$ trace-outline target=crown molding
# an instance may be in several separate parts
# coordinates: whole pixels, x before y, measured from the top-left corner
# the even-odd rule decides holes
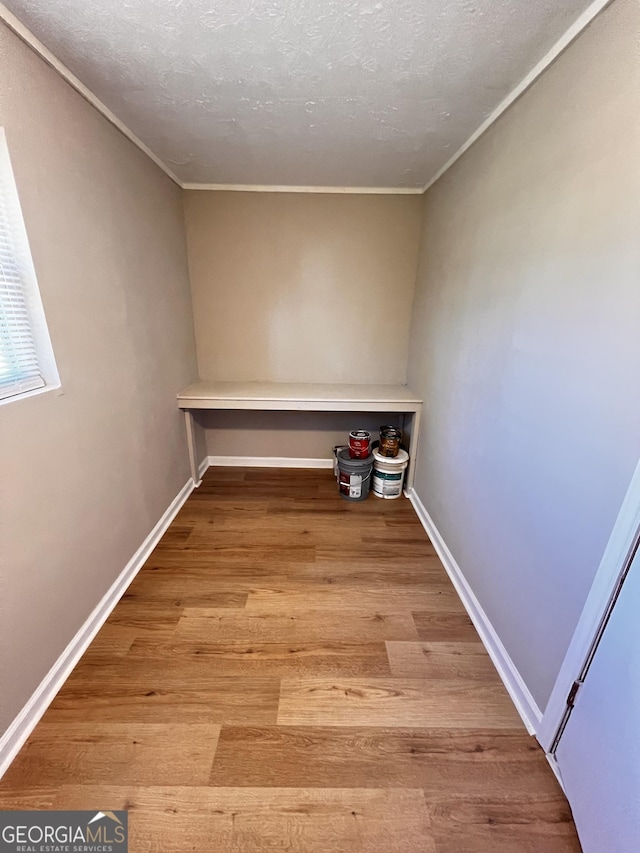
[[[503,100],[487,118],[456,152],[426,184],[423,188],[423,192],[429,190],[463,155],[536,81],[603,10],[611,4],[614,0],[595,0],[566,31],[547,53],[522,80]]]
[[[144,143],[85,85],[41,42],[30,31],[21,21],[0,2],[0,20],[37,54],[115,127],[143,152],[179,186],[186,190],[298,193],[355,194],[382,194],[405,195],[422,194],[432,187],[463,155],[536,81],[599,14],[615,0],[595,0],[566,31],[548,52],[505,98],[455,153],[423,187],[333,187],[196,183],[182,182],[164,162]]]
[[[314,193],[337,194],[423,194],[423,187],[365,187],[343,186],[324,187],[320,186],[276,185],[220,184],[194,183],[184,183],[182,188],[186,190],[213,191],[257,192],[286,193]]]
[[[0,19],[18,38],[37,54],[54,70],[81,96],[97,110],[119,131],[143,152],[173,180],[178,186],[182,186],[181,182],[166,164],[146,145],[86,86],[38,39],[31,32],[5,5],[0,2]]]

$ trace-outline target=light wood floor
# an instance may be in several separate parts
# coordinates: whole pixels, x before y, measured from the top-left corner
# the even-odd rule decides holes
[[[238,853],[279,850],[307,853],[566,853],[580,851],[568,805],[536,741],[528,736],[408,501],[370,498],[363,504],[341,501],[330,471],[210,469],[110,618],[0,784],[2,808],[130,809],[130,851]]]

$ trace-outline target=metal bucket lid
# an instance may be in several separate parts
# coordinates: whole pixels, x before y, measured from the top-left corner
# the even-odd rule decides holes
[[[366,470],[371,467],[373,463],[373,459],[371,455],[365,458],[350,458],[349,449],[346,448],[338,451],[337,456],[339,466],[352,469],[353,470]]]
[[[396,464],[399,465],[408,462],[409,458],[408,452],[401,448],[398,451],[397,455],[394,457],[385,456],[376,449],[374,447],[373,452],[373,456],[376,462],[379,462],[392,465]]]

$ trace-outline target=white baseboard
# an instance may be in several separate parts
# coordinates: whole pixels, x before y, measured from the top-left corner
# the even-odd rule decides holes
[[[210,466],[209,457],[205,457],[199,465],[198,468],[198,474],[199,480],[196,486],[200,485],[204,474]]]
[[[163,515],[65,649],[22,709],[0,739],[0,779],[4,774],[83,654],[114,608],[193,490],[194,486],[191,477],[174,499]]]
[[[333,458],[306,458],[284,457],[255,457],[233,456],[208,456],[208,466],[239,467],[264,467],[287,468],[301,468],[328,469],[333,467]]]
[[[411,489],[407,494],[441,561],[501,678],[529,733],[535,735],[542,719],[542,713],[480,604],[465,577],[415,490]]]

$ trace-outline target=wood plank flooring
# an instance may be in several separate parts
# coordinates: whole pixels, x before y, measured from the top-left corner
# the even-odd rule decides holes
[[[349,504],[340,499],[330,471],[212,469],[188,501],[0,783],[0,808],[129,809],[131,853],[294,851],[300,853],[576,853],[580,850],[568,805],[538,745],[527,734],[407,499]]]

